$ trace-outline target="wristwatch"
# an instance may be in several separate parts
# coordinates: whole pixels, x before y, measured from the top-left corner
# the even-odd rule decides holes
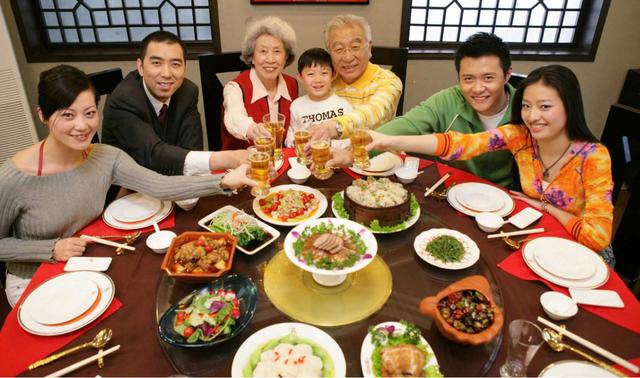
[[[335,125],[335,129],[337,133],[338,138],[341,138],[342,136],[343,131],[342,127],[339,122],[335,122],[336,126]]]

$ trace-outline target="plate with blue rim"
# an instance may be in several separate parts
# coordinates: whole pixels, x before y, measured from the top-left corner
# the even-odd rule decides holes
[[[172,345],[180,347],[191,348],[209,347],[226,341],[234,337],[243,332],[246,327],[251,321],[255,313],[258,299],[257,288],[252,279],[246,276],[240,275],[228,275],[214,281],[193,291],[183,298],[177,303],[169,308],[161,317],[158,326],[159,335],[162,340]],[[227,291],[232,289],[235,293],[239,303],[240,317],[236,319],[236,323],[230,334],[222,335],[206,342],[199,341],[192,343],[187,343],[187,338],[180,334],[174,330],[174,323],[176,316],[176,310],[185,308],[189,306],[194,298],[207,292],[216,291],[221,289]]]

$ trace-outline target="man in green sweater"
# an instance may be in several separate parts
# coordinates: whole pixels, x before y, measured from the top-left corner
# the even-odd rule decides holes
[[[454,131],[464,133],[476,133],[491,129],[509,122],[511,117],[510,106],[515,90],[508,82],[511,74],[511,60],[508,48],[498,36],[485,33],[476,33],[461,45],[455,55],[455,66],[458,73],[459,84],[443,90],[433,95],[405,114],[379,127],[376,131],[389,135],[418,135]],[[506,187],[516,185],[514,174],[515,163],[510,151],[495,151],[466,161],[452,162],[456,166],[491,181]]]

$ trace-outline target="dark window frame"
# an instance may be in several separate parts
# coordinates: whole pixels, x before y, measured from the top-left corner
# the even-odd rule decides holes
[[[120,61],[135,60],[139,54],[139,42],[124,43],[120,42],[111,42],[54,44],[48,42],[48,37],[39,12],[38,0],[11,0],[12,10],[15,18],[26,57],[28,62],[58,62],[81,61]],[[212,40],[207,42],[197,41],[184,41],[187,49],[187,59],[197,59],[198,55],[205,53],[219,53],[221,50],[217,0],[209,0],[210,17],[212,30]]]
[[[611,0],[583,0],[583,9],[578,20],[576,31],[576,42],[571,44],[559,43],[552,46],[535,44],[515,43],[508,43],[513,60],[562,61],[594,61]],[[438,60],[453,59],[454,54],[460,43],[441,42],[437,43],[429,42],[408,42],[409,35],[411,0],[403,0],[400,42],[400,46],[409,48],[409,59],[425,59]]]

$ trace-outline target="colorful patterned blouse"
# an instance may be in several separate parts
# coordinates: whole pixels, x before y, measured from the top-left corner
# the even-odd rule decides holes
[[[611,240],[613,215],[612,194],[613,186],[610,157],[607,148],[598,143],[574,142],[569,152],[570,158],[563,166],[555,179],[543,187],[543,168],[538,157],[534,139],[530,135],[526,127],[510,124],[485,132],[473,134],[464,134],[453,132],[442,134],[434,134],[438,139],[438,148],[436,154],[447,160],[460,160],[469,159],[488,151],[509,149],[513,154],[519,169],[521,185],[524,193],[532,198],[545,201],[574,215],[564,226],[576,240],[595,251],[599,251],[608,246]]]

